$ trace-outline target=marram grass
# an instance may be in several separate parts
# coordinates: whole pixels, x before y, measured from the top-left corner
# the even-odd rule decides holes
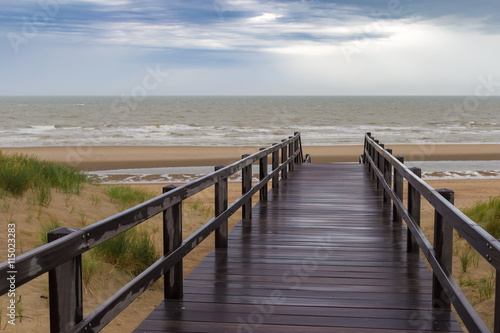
[[[97,258],[114,265],[118,268],[134,275],[138,274],[158,260],[160,256],[149,236],[145,230],[137,230],[136,227],[116,236],[109,240],[97,246],[94,250]]]
[[[32,189],[38,195],[45,197],[44,201],[48,201],[47,189],[54,188],[58,189],[66,193],[79,193],[84,183],[90,182],[88,176],[74,168],[59,163],[39,160],[35,157],[22,154],[6,154],[0,151],[0,191],[9,193],[14,196],[22,196],[28,189]]]
[[[483,201],[479,202],[474,206],[464,210],[464,213],[470,218],[477,223],[484,229],[489,233],[496,238],[500,238],[500,196],[498,197],[492,197],[487,201]]]
[[[113,203],[117,205],[122,209],[129,208],[133,206],[144,202],[155,197],[155,196],[152,192],[145,190],[131,187],[127,186],[109,186],[105,189],[105,193],[109,196]]]

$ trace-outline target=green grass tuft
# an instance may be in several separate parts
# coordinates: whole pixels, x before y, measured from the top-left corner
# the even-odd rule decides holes
[[[90,179],[82,172],[72,167],[61,164],[55,162],[41,161],[32,156],[20,154],[7,155],[0,151],[0,191],[5,192],[18,197],[23,195],[30,187],[36,194],[36,196],[41,198],[40,202],[51,202],[47,193],[47,188],[55,188],[67,193],[79,193],[84,183],[90,182]]]
[[[479,202],[474,206],[463,211],[466,215],[477,223],[484,229],[489,233],[496,238],[500,238],[500,197],[493,197],[486,201]]]
[[[146,190],[124,186],[110,186],[105,189],[105,193],[109,196],[112,201],[119,206],[122,210],[136,205],[144,202],[156,196],[153,193]]]
[[[135,227],[97,246],[95,249],[97,255],[102,261],[110,263],[123,270],[134,275],[138,274],[158,260],[159,256],[158,252],[151,241],[148,233],[144,230],[138,231]]]

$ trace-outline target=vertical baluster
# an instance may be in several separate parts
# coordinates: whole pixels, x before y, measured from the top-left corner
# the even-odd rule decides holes
[[[420,226],[421,206],[421,196],[419,192],[410,184],[408,184],[408,210],[409,214],[415,222],[417,226]],[[419,253],[419,248],[415,238],[412,236],[409,228],[407,232],[408,233],[407,242],[407,252]],[[417,177],[421,177],[421,168],[409,168]]]
[[[437,210],[435,210],[434,229],[434,247],[437,259],[440,264],[449,274],[451,277],[452,271],[453,243],[453,227],[441,216]],[[432,303],[434,308],[447,309],[451,309],[451,302],[444,289],[437,277],[433,273],[432,296]],[[454,191],[447,189],[438,189],[436,191],[452,204],[454,204]]]
[[[404,180],[403,175],[394,168],[394,190],[397,197],[402,201],[403,199],[403,188]],[[393,222],[402,223],[402,217],[400,213],[398,211],[396,207],[396,203],[393,206]],[[395,156],[395,157],[399,162],[404,163],[404,157],[402,156]]]
[[[273,151],[272,156],[272,169],[273,171],[277,169],[279,166],[279,150],[275,150],[277,151]],[[279,184],[279,175],[277,172],[276,174],[272,179],[272,188],[278,188]],[[273,147],[274,146],[278,145],[278,143],[273,143]]]
[[[260,180],[264,179],[267,176],[268,172],[267,168],[268,164],[268,157],[266,154],[264,157],[260,158],[259,165],[259,170]],[[267,197],[268,187],[267,182],[260,190],[260,201],[267,201]],[[265,148],[260,148],[261,151],[267,149]]]
[[[83,318],[82,278],[82,269],[81,256],[80,254],[67,262],[49,271],[49,300],[50,322],[50,333],[59,333],[70,332]],[[47,233],[47,238],[48,242],[54,241],[78,230],[79,229],[62,227],[51,231]]]
[[[384,174],[383,172],[385,182],[391,187],[392,179],[392,166],[390,163],[389,159],[383,158],[383,166]],[[384,190],[383,202],[386,203],[390,203],[390,196],[389,191]],[[392,155],[392,149],[387,149],[385,150],[389,153],[388,154]]]
[[[252,165],[250,164],[242,169],[242,195],[246,194],[251,188],[252,186]],[[247,202],[244,203],[242,207],[242,220],[251,219],[252,215],[251,216],[252,204],[252,198],[250,197]],[[242,155],[242,159],[246,158],[251,155],[247,154],[243,154],[245,155]]]
[[[284,146],[281,150],[281,163],[283,164],[286,162],[287,158],[287,146]],[[287,167],[285,166],[282,170],[282,179],[287,179]],[[283,139],[282,142],[285,142],[286,140],[287,139]]]
[[[163,229],[164,251],[164,255],[167,256],[180,246],[182,242],[182,202],[180,202],[163,211]],[[183,265],[182,259],[177,263],[164,275],[164,299],[181,299],[183,295]],[[164,187],[163,188],[163,194],[176,189],[179,186],[173,185],[169,185]]]
[[[224,178],[215,183],[215,216],[218,216],[223,213],[227,209],[228,205],[228,178]],[[226,218],[221,224],[215,231],[215,248],[228,248],[228,222]],[[220,165],[215,167],[215,172],[225,167],[224,165]]]

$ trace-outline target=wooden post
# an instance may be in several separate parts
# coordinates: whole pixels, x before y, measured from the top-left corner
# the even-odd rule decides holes
[[[289,145],[289,157],[291,157],[293,155],[294,151],[294,142],[291,142]],[[290,162],[289,166],[289,170],[290,172],[294,171],[294,160],[293,158]],[[289,139],[294,138],[290,136]]]
[[[495,289],[495,303],[494,307],[495,311],[494,316],[494,328],[493,332],[496,333],[500,333],[500,270],[497,269],[495,273],[496,274]]]
[[[277,150],[272,153],[272,169],[273,171],[277,169],[279,166],[279,150]],[[276,174],[272,179],[272,188],[278,188],[279,186],[279,174]],[[278,143],[273,143],[273,147],[274,146],[278,145]]]
[[[50,322],[50,333],[59,333],[70,332],[83,318],[82,280],[82,271],[81,256],[80,254],[67,262],[49,271],[49,300]],[[47,238],[48,242],[54,241],[80,229],[61,227],[47,233]]]
[[[367,132],[365,136],[364,142],[363,157],[364,164],[368,164],[369,168],[368,170],[370,171],[370,165],[367,161],[366,153],[366,149],[367,151],[369,146],[366,136],[371,137],[371,133],[369,132]]]
[[[382,155],[382,154],[377,151],[376,150],[377,161],[376,165],[379,170],[381,171],[382,175],[384,175],[384,162],[383,164],[384,159]],[[380,179],[376,176],[376,179],[377,189],[379,189],[381,185],[381,183]],[[379,144],[379,145],[383,150],[384,148],[384,144]]]
[[[215,216],[218,216],[223,213],[227,209],[228,205],[228,179],[224,178],[215,184]],[[219,227],[215,231],[215,248],[228,248],[228,221],[226,218]],[[219,170],[225,167],[224,165],[219,165],[215,167],[215,171]]]
[[[287,158],[287,148],[285,145],[281,150],[281,162],[282,164],[286,162]],[[282,179],[287,179],[287,167],[284,167],[282,170]],[[286,139],[283,139],[282,142],[286,141]]]
[[[385,183],[386,182],[391,188],[392,180],[392,166],[389,160],[390,159],[383,158],[383,167],[384,173],[383,171]],[[383,202],[386,203],[390,203],[391,200],[390,197],[389,191],[384,190]],[[386,149],[387,152],[392,155],[392,149]]]
[[[453,243],[453,227],[441,216],[437,210],[435,210],[434,229],[434,247],[437,259],[440,264],[449,274],[451,277],[452,271]],[[443,287],[435,275],[433,273],[432,296],[432,304],[434,308],[445,309],[451,309],[451,302]],[[454,191],[447,189],[439,189],[436,191],[452,204],[454,204]]]
[[[394,170],[394,185],[393,185],[396,196],[402,201],[403,199],[403,189],[404,179],[402,174],[400,173],[395,169]],[[397,209],[395,204],[393,204],[393,222],[402,223],[402,217],[399,213]],[[402,156],[395,156],[395,157],[399,162],[404,163],[404,157]]]
[[[259,178],[260,180],[264,179],[267,175],[268,173],[267,169],[268,163],[268,157],[267,155],[263,157],[262,157],[259,162],[259,173],[260,177]],[[267,182],[260,190],[260,201],[267,201],[267,195],[268,189]],[[265,148],[260,148],[261,151],[267,149]]]
[[[421,196],[419,192],[410,184],[408,184],[408,210],[409,214],[413,219],[418,226],[420,226],[421,206]],[[409,227],[406,234],[408,234],[407,241],[407,252],[417,253],[419,252],[419,248],[418,244],[415,239],[411,234]],[[417,177],[421,177],[421,168],[409,168]]]
[[[374,162],[374,168],[378,168],[378,153],[374,145],[372,148],[373,149],[372,153],[372,157]],[[372,177],[372,179],[377,179],[377,177],[375,171],[376,170],[373,170]],[[377,144],[379,144],[379,140],[375,140],[373,141]],[[378,188],[378,181],[377,183],[377,190]]]
[[[242,169],[242,195],[246,194],[251,188],[252,186],[252,165],[248,165]],[[243,220],[247,219],[251,219],[252,215],[251,216],[252,204],[252,198],[250,197],[247,202],[244,203],[242,207],[242,218]],[[242,159],[246,158],[251,155],[247,154],[243,154],[245,155],[242,155]]]
[[[182,202],[181,202],[170,207],[163,211],[163,231],[164,251],[164,255],[167,256],[181,245],[182,241]],[[164,275],[164,299],[181,299],[183,295],[183,265],[182,259],[177,263]],[[173,185],[169,185],[162,188],[164,193],[174,190],[179,186]]]
[[[295,153],[299,148],[299,141],[298,139],[293,142],[293,152]],[[294,157],[295,164],[299,164],[299,162],[300,154],[296,154],[298,155]],[[293,135],[295,136],[300,133],[298,132],[294,132]]]

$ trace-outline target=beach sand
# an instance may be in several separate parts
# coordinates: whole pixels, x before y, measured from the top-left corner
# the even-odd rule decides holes
[[[33,154],[41,158],[70,164],[86,170],[101,170],[119,168],[210,165],[227,164],[237,161],[242,154],[256,152],[259,147],[45,147],[41,148],[3,148],[3,152],[16,152]],[[394,153],[424,160],[489,160],[500,159],[500,145],[473,145],[413,146],[393,145]],[[35,312],[28,312],[27,305],[25,311],[26,318],[15,328],[9,325],[6,332],[47,332],[48,313],[47,300],[40,296],[46,295],[46,278],[42,277],[21,288],[24,303],[35,305]],[[455,205],[461,209],[470,206],[477,201],[500,195],[500,179],[479,180],[441,180],[427,182],[435,188],[449,188],[455,191]],[[110,324],[102,332],[121,332],[133,330],[153,309],[162,300],[162,284],[158,283],[147,291]],[[104,218],[115,208],[105,198],[97,208],[89,199],[85,203],[83,198],[75,197],[70,204],[64,194],[55,193],[51,205],[64,226],[78,226],[79,222],[75,222],[75,214],[63,215],[70,209],[69,205],[78,205],[80,210],[87,212],[86,218],[88,223]],[[125,284],[131,277],[115,275],[113,279],[104,274],[86,288],[84,296],[86,300],[85,312],[103,302],[112,292]],[[328,162],[356,162],[362,151],[361,146],[333,146],[331,147],[304,147],[304,153],[311,154],[313,163]],[[26,213],[27,209],[23,205],[24,200],[18,200],[11,209],[13,218],[19,219],[19,232],[27,237],[36,234],[38,227],[21,215]],[[184,263],[185,275],[213,248],[213,239],[203,243]],[[422,228],[427,233],[431,232],[433,209],[425,203],[422,208]],[[194,216],[185,220],[184,237],[201,226],[204,220]],[[213,205],[213,188],[210,188],[190,200]],[[241,184],[237,182],[229,182],[229,202],[235,200],[241,193]],[[490,300],[478,303],[473,293],[471,297],[481,313],[488,313],[492,306]],[[164,184],[140,184],[135,186],[149,189],[159,195]],[[93,187],[85,195],[88,199],[98,195],[98,187]],[[242,215],[238,212],[230,221],[230,227],[234,226]],[[25,241],[23,245],[24,253],[36,245]],[[487,266],[479,266],[482,270],[477,276],[489,271]],[[456,260],[453,267],[457,272],[459,264]]]
[[[42,159],[56,161],[74,166],[84,170],[105,170],[131,168],[141,168],[193,166],[227,165],[239,160],[243,154],[251,154],[258,151],[260,147],[236,147],[172,146],[89,146],[85,147],[33,147],[1,148],[2,151],[9,153],[20,153],[37,156]],[[386,148],[392,148],[394,155],[404,156],[406,161],[457,160],[500,160],[500,144],[434,145],[424,144],[426,145],[387,145]],[[350,162],[358,162],[360,156],[363,152],[362,146],[352,145],[348,146],[303,146],[304,154],[311,154],[313,163]]]

